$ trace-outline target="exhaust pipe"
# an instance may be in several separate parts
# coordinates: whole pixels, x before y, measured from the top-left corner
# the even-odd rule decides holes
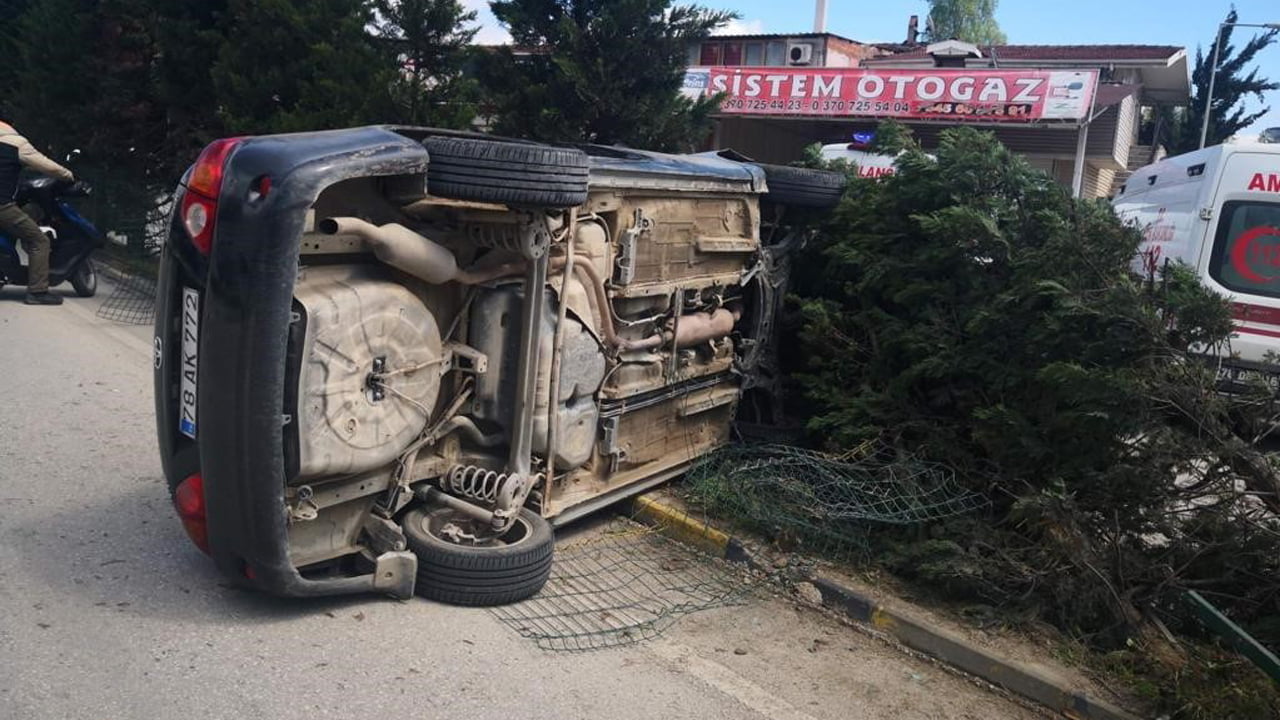
[[[721,308],[709,313],[701,312],[683,315],[679,319],[674,337],[675,347],[686,348],[728,336],[733,330],[742,313],[738,307],[730,308]]]
[[[520,274],[526,270],[528,263],[524,259],[495,264],[483,258],[468,269],[460,269],[451,251],[426,237],[396,223],[378,226],[357,218],[345,217],[332,217],[320,220],[316,228],[322,233],[331,235],[342,234],[356,235],[366,242],[380,261],[432,284],[444,284],[454,280],[464,285],[476,285]]]
[[[347,217],[333,217],[320,220],[317,230],[328,235],[345,234],[356,235],[366,242],[380,261],[432,284],[444,284],[459,278],[461,273],[454,255],[446,248],[404,226],[395,223],[377,226],[357,218]]]

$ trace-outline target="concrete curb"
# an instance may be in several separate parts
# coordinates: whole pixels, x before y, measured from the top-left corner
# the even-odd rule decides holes
[[[1076,720],[1139,720],[1138,716],[1087,695],[1019,662],[1000,657],[943,628],[932,626],[913,616],[889,605],[882,604],[818,572],[808,579],[820,591],[823,607],[842,613],[850,619],[871,626],[904,644],[965,672]],[[637,520],[655,527],[665,535],[715,556],[761,568],[742,542],[682,510],[671,507],[647,494],[632,500],[632,516]]]

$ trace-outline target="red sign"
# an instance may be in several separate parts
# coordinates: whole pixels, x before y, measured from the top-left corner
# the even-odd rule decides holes
[[[1251,191],[1259,191],[1280,193],[1280,175],[1276,174],[1270,174],[1265,176],[1261,173],[1256,173],[1247,188]]]
[[[1097,71],[913,70],[876,70],[833,68],[761,68],[715,67],[690,69],[685,80],[685,93],[698,98],[724,94],[721,111],[727,114],[929,119],[957,122],[1027,122],[1043,120],[1078,121],[1090,116],[1098,79]]]
[[[1232,268],[1246,281],[1257,284],[1268,284],[1280,277],[1280,228],[1261,226],[1249,230],[1239,235],[1232,247],[1230,256]]]

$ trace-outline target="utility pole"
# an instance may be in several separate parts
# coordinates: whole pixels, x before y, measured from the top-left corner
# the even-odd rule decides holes
[[[1218,70],[1221,40],[1223,31],[1228,27],[1245,27],[1262,28],[1274,30],[1280,30],[1280,23],[1249,24],[1245,23],[1225,23],[1220,23],[1215,39],[1210,70],[1210,82],[1206,99],[1199,148],[1203,149],[1206,143],[1211,114],[1211,105],[1215,87],[1216,77]]]

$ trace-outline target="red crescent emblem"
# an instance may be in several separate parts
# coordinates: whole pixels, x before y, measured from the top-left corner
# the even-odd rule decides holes
[[[1275,236],[1280,240],[1280,228],[1261,226],[1242,233],[1237,239],[1231,249],[1230,257],[1233,268],[1244,279],[1250,282],[1262,284],[1275,280],[1274,276],[1268,277],[1257,274],[1248,264],[1247,256],[1249,248],[1254,242],[1263,237],[1270,235]]]

